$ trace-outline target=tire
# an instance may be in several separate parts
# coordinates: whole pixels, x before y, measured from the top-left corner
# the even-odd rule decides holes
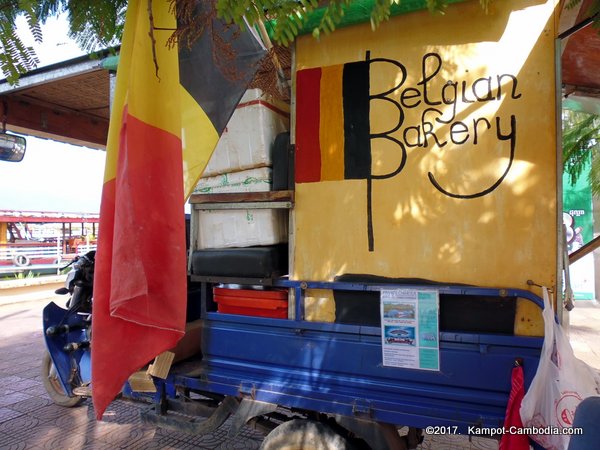
[[[284,423],[278,426],[266,436],[260,448],[262,450],[352,450],[354,447],[342,436],[338,434],[328,426],[322,423],[308,420],[295,419]]]
[[[22,254],[18,254],[13,257],[13,262],[15,266],[20,267],[24,267],[29,266],[31,262],[29,257],[26,255]]]
[[[47,350],[43,356],[41,372],[43,384],[48,394],[54,403],[60,406],[67,407],[73,407],[79,405],[84,399],[78,396],[68,396],[65,392],[57,376],[51,374],[53,365],[49,352]]]

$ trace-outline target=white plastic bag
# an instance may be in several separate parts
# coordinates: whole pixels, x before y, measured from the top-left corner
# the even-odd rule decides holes
[[[524,427],[533,427],[544,429],[545,433],[535,434],[530,434],[530,438],[534,440],[548,450],[566,450],[569,443],[569,436],[560,434],[562,429],[571,427],[576,407],[584,398],[600,394],[600,373],[575,356],[571,346],[561,326],[556,323],[547,290],[543,287],[544,306],[543,315],[545,326],[545,336],[538,368],[530,386],[521,404],[520,413]]]

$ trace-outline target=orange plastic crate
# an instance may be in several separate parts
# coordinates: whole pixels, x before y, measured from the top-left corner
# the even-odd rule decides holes
[[[213,299],[218,305],[218,312],[224,313],[273,318],[288,318],[288,290],[255,290],[241,289],[219,288],[213,288]]]

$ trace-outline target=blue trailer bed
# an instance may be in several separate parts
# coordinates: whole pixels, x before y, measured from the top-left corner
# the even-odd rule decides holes
[[[431,286],[336,282],[300,282],[283,279],[273,282],[274,287],[293,289],[295,301],[293,318],[284,319],[244,316],[211,311],[203,301],[202,358],[191,363],[175,366],[164,385],[164,392],[186,391],[211,393],[259,402],[293,410],[314,411],[334,417],[360,419],[370,422],[422,428],[438,425],[449,426],[455,433],[473,433],[473,427],[497,428],[503,425],[511,384],[511,373],[515,363],[523,365],[526,390],[537,369],[543,338],[504,334],[443,331],[439,333],[440,371],[387,367],[382,364],[382,340],[380,327],[304,321],[304,293],[308,289],[325,289],[374,292],[393,288],[434,289],[443,296],[487,296],[505,300],[525,299],[543,307],[543,301],[529,291],[441,285]]]

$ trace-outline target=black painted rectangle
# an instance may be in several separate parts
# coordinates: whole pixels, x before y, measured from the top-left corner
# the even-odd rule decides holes
[[[371,169],[370,129],[369,112],[369,61],[346,63],[343,70],[343,88],[344,140],[344,179],[365,179],[370,177]]]

